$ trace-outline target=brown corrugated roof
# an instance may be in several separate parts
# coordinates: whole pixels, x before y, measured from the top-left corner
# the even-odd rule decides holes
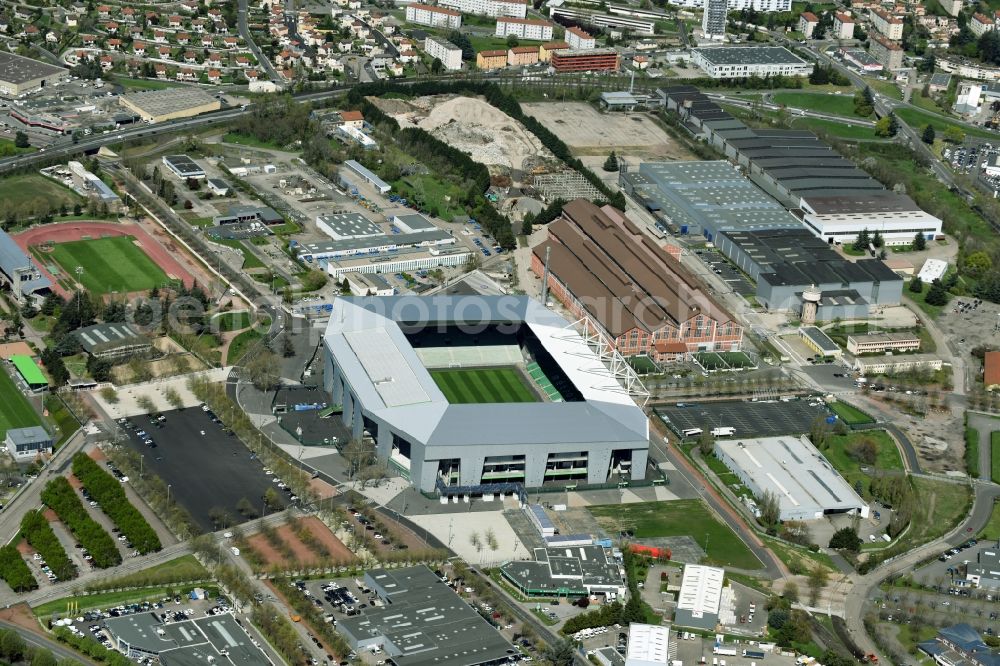
[[[654,344],[654,349],[659,353],[683,353],[687,352],[687,346],[685,342],[662,340],[657,340]]]
[[[1000,385],[1000,352],[996,351],[986,352],[984,359],[984,386],[988,387],[996,385]]]

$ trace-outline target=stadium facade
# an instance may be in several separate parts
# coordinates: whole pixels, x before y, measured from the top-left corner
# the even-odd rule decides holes
[[[593,347],[564,319],[526,296],[338,297],[324,336],[324,385],[334,404],[343,405],[343,420],[355,439],[373,438],[378,457],[402,472],[423,492],[450,495],[513,492],[513,488],[536,488],[550,482],[597,484],[644,479],[649,447],[649,422],[628,391]],[[506,372],[507,381],[521,381],[520,395],[526,386],[536,401],[504,402],[501,394],[484,396],[484,386],[469,384],[468,399],[449,401],[438,384],[442,375],[466,371]]]

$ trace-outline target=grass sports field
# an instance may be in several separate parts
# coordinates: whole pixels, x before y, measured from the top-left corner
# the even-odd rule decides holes
[[[649,502],[595,506],[587,507],[602,526],[611,533],[618,534],[618,528],[633,530],[637,539],[678,536],[691,536],[708,554],[708,560],[715,564],[746,569],[758,569],[762,567],[762,563],[729,526],[721,522],[701,499]]]
[[[507,403],[530,402],[537,402],[538,398],[525,384],[521,376],[516,369],[508,367],[465,369],[449,369],[431,370],[430,374],[449,402],[455,404]]]
[[[161,286],[170,281],[163,270],[139,248],[133,244],[133,236],[118,236],[98,239],[74,241],[54,245],[53,250],[42,256],[58,265],[62,275],[56,276],[71,278],[81,282],[86,289],[95,294],[104,294],[116,291],[121,292],[145,291],[155,286]]]
[[[709,371],[724,369],[751,368],[757,367],[751,358],[743,352],[699,352],[695,354],[696,361]]]
[[[0,437],[5,437],[8,429],[22,427],[41,425],[41,419],[7,373],[0,369],[0,399],[3,403],[0,407]]]
[[[848,425],[857,425],[874,423],[874,419],[864,412],[846,403],[837,401],[829,404],[832,411],[844,421]]]

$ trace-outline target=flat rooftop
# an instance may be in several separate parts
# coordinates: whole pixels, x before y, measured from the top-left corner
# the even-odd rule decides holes
[[[597,545],[538,548],[533,549],[534,560],[510,562],[501,567],[502,574],[523,590],[533,594],[584,594],[595,588],[606,590],[616,590],[624,586],[622,573],[617,563],[609,557],[603,547]]]
[[[689,564],[684,566],[681,588],[678,595],[677,609],[689,611],[693,617],[699,618],[708,615],[717,615],[720,609],[721,595],[725,577],[725,571],[720,568]]]
[[[868,506],[805,436],[797,437],[784,436],[772,438],[716,440],[716,448],[737,467],[736,474],[747,479],[762,493],[770,490],[777,497],[782,515],[809,516],[825,512],[843,512]]]
[[[186,155],[168,155],[163,157],[164,162],[183,174],[204,174],[204,171],[193,159]]]
[[[384,235],[380,228],[373,222],[362,215],[357,213],[339,213],[337,214],[326,214],[318,216],[317,221],[326,225],[333,233],[334,239],[359,238]]]
[[[800,328],[800,334],[808,338],[825,354],[834,354],[840,351],[839,346],[820,329],[814,326],[804,326]]]
[[[463,599],[424,567],[411,567],[406,569],[389,571],[382,569],[370,570],[365,577],[376,584],[376,589],[387,603],[386,607],[365,609],[362,615],[339,620],[338,628],[358,640],[381,639],[387,654],[397,666],[467,666],[506,659],[510,655],[518,653],[516,648],[508,641]],[[412,569],[423,569],[427,575],[408,575]]]
[[[734,46],[736,47],[705,47],[694,50],[713,65],[801,64],[805,64],[804,60],[783,47]]]
[[[173,87],[168,89],[137,92],[124,95],[121,99],[128,102],[146,114],[152,116],[161,116],[211,104],[221,107],[219,100],[198,89],[186,87]]]
[[[55,66],[36,60],[0,50],[0,80],[12,84],[21,84],[41,78],[63,74],[68,74],[68,69],[61,67]]]
[[[107,619],[106,624],[109,631],[117,638],[136,648],[159,655],[160,661],[165,666],[195,666],[213,662],[237,664],[241,666],[271,666],[270,662],[260,648],[253,645],[249,636],[230,613],[162,624],[152,612]]]
[[[874,192],[859,192],[853,196],[827,196],[819,195],[806,197],[804,203],[808,209],[820,215],[861,215],[875,213],[886,213],[909,212],[924,213],[911,198],[905,195],[882,189]]]

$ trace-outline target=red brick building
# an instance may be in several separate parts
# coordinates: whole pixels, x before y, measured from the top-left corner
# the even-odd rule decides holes
[[[531,268],[540,278],[545,272],[546,250],[549,254],[549,292],[578,317],[586,315],[614,344],[618,352],[626,356],[646,353],[655,361],[672,360],[691,352],[740,350],[743,337],[743,327],[713,299],[704,292],[696,277],[680,264],[671,248],[665,249],[612,206],[599,207],[583,199],[576,199],[565,206],[561,217],[548,226],[549,239],[533,249]]]
[[[552,53],[550,64],[558,72],[607,71],[617,71],[620,65],[619,54],[613,49],[588,49],[556,51]]]

